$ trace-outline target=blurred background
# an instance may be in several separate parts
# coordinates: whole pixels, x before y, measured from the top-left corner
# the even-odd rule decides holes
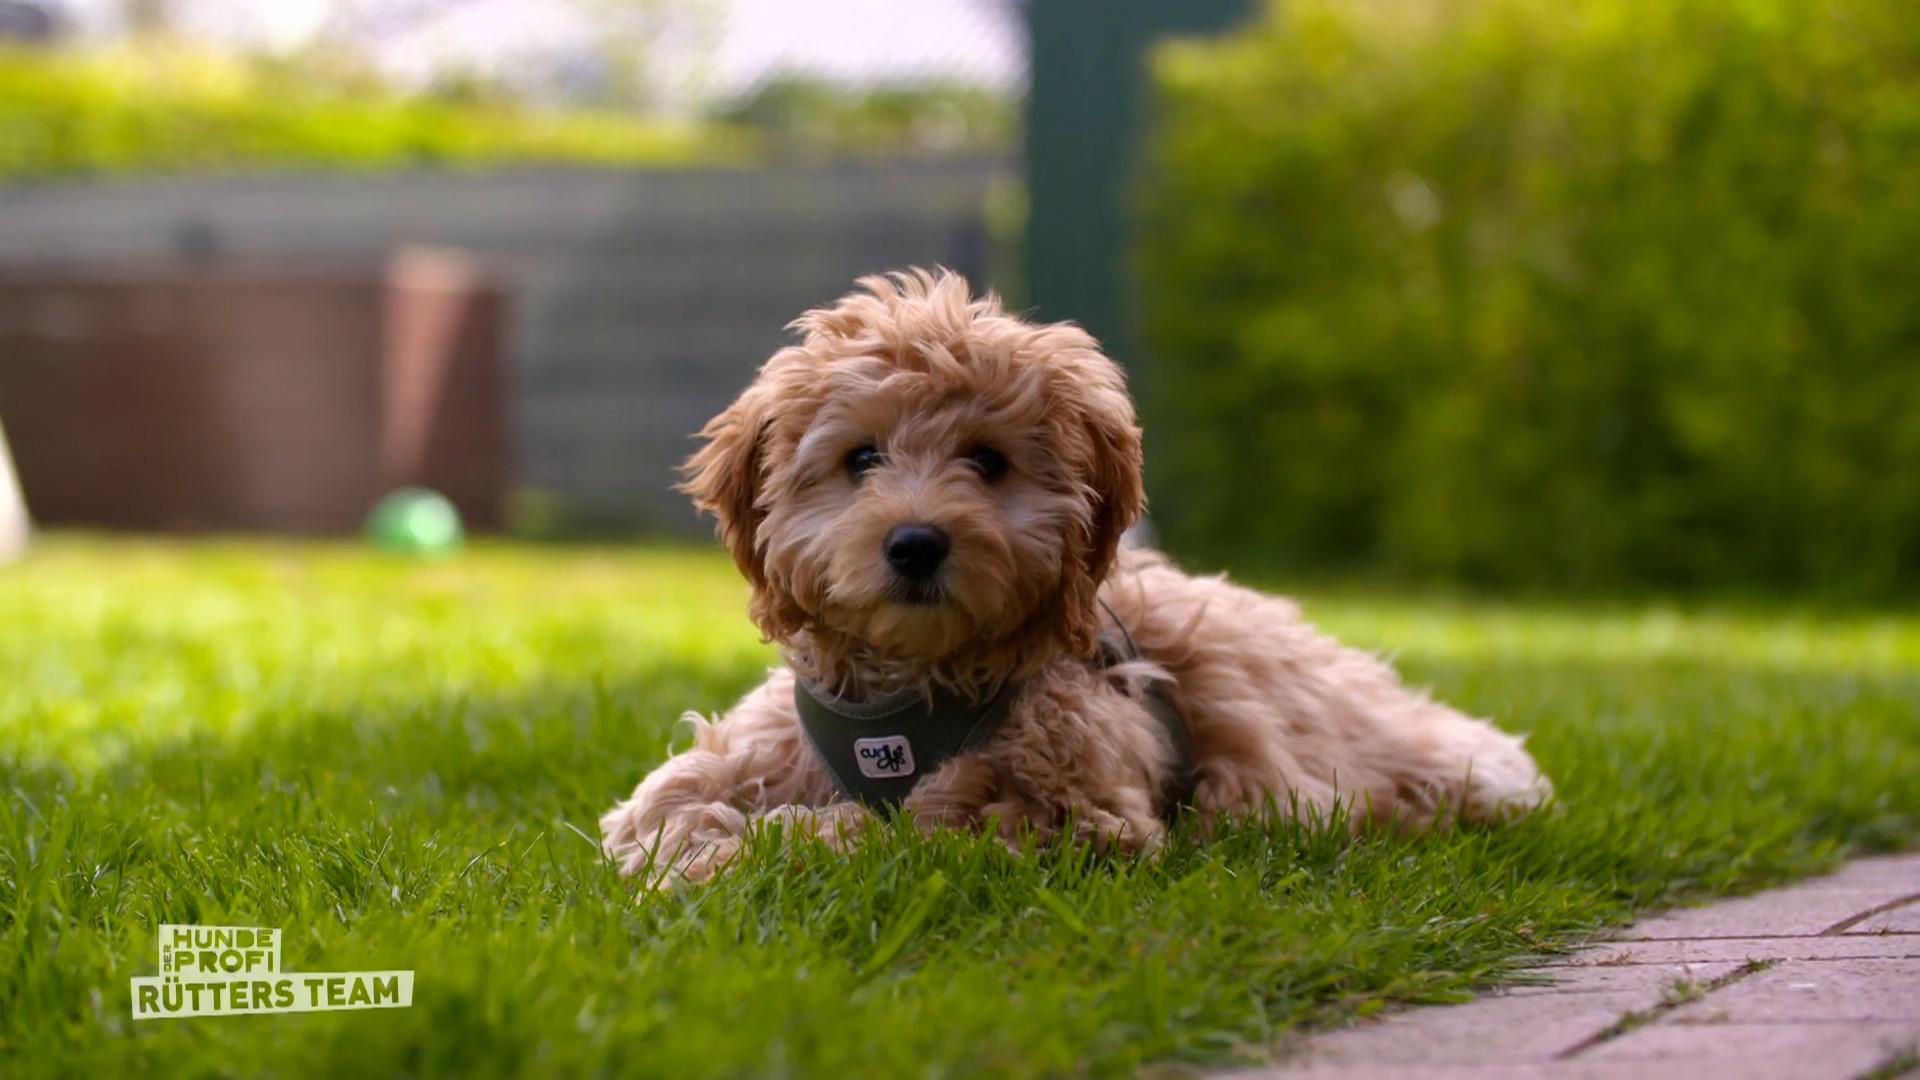
[[[0,524],[29,512],[41,527],[352,535],[395,488],[439,491],[470,529],[530,538],[704,538],[709,530],[670,487],[694,431],[738,392],[796,315],[881,269],[942,263],[1041,318],[1082,321],[1131,369],[1147,425],[1154,523],[1165,546],[1198,566],[1513,588],[1780,591],[1876,600],[1913,594],[1920,565],[1920,20],[1895,0],[1186,0],[0,0],[0,447]]]

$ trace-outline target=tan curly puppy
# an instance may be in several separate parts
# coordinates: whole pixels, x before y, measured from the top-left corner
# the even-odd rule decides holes
[[[905,694],[994,704],[978,731],[945,761],[916,763],[883,739],[876,760],[904,776],[900,806],[924,827],[995,827],[1010,838],[1029,828],[1048,836],[1068,826],[1093,841],[1135,851],[1157,844],[1178,801],[1207,817],[1348,807],[1360,819],[1491,818],[1537,806],[1552,790],[1518,739],[1403,686],[1389,665],[1320,634],[1289,601],[1177,570],[1158,554],[1122,548],[1122,535],[1143,511],[1140,434],[1121,370],[1075,325],[1034,325],[1004,313],[995,297],[975,299],[957,274],[916,272],[861,279],[862,291],[798,318],[799,343],[776,352],[737,401],[705,428],[685,485],[752,586],[751,616],[787,662],[720,719],[693,721],[695,746],[663,763],[601,821],[607,849],[629,874],[650,868],[698,879],[726,863],[755,819],[778,819],[841,843],[869,810],[800,720],[796,674],[814,698],[856,714],[860,703]],[[1130,656],[1099,658],[1102,634],[1130,638]]]

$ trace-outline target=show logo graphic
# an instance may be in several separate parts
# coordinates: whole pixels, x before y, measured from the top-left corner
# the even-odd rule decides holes
[[[159,975],[132,977],[132,1013],[134,1020],[202,1016],[395,1008],[411,1006],[414,971],[291,972],[281,969],[281,931],[277,928],[161,924],[158,937]]]

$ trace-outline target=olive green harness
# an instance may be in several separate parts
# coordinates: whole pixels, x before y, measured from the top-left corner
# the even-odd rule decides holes
[[[1018,685],[1004,686],[986,701],[976,701],[942,688],[928,693],[914,686],[872,701],[851,702],[823,695],[796,677],[795,700],[802,728],[845,795],[875,809],[896,808],[922,776],[930,775],[953,757],[979,749],[994,735],[1018,695]],[[1148,683],[1141,701],[1166,731],[1175,754],[1174,768],[1162,796],[1163,817],[1192,802],[1195,759],[1186,725],[1160,682]],[[1103,672],[1142,656],[1123,624],[1114,615],[1111,627],[1100,634],[1098,665]]]

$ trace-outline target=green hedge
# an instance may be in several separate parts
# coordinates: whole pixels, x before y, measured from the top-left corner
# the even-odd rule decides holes
[[[1863,596],[1911,592],[1920,575],[1920,21],[1908,0],[1290,0],[1257,25],[1226,41],[1175,44],[1157,57],[1158,125],[1148,170],[1141,283],[1154,364],[1143,378],[1156,513],[1170,546],[1207,560],[1283,568],[1344,567],[1497,584],[1783,586]]]
[[[457,104],[426,98],[396,98],[365,86],[322,86],[268,66],[179,51],[148,49],[94,55],[0,48],[0,179],[110,172],[296,167],[366,168],[429,163],[463,164],[560,161],[670,165],[739,160],[750,143],[738,130],[642,122],[612,113],[557,113]]]

